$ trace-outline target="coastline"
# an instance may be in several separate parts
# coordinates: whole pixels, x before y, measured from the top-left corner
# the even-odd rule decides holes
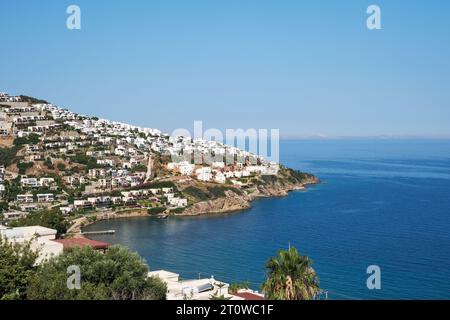
[[[226,196],[211,200],[194,203],[194,204],[183,212],[175,215],[178,217],[188,217],[239,213],[252,208],[252,202],[256,199],[278,197],[285,197],[291,192],[296,191],[307,190],[309,186],[320,184],[319,178],[313,177],[306,182],[286,185],[278,185],[270,187],[248,195],[239,195],[232,191],[226,192]],[[157,217],[157,215],[152,215],[148,214],[147,209],[139,208],[134,209],[129,209],[121,211],[102,211],[93,213],[89,215],[74,219],[66,234],[67,235],[76,235],[81,233],[83,228],[101,221],[142,217]]]
[[[256,192],[246,195],[240,195],[230,191],[226,192],[226,197],[196,203],[182,213],[176,216],[195,216],[215,214],[224,214],[243,211],[251,208],[253,201],[260,198],[283,197],[287,196],[292,191],[306,190],[308,186],[319,184],[320,180],[314,177],[313,179],[307,181],[307,183],[302,183],[283,185],[278,184],[270,187],[265,187],[260,189]]]
[[[130,218],[139,217],[152,217],[148,214],[146,209],[137,208],[135,209],[131,209],[120,211],[109,211],[97,212],[84,216],[77,218],[73,220],[71,225],[68,229],[66,235],[76,235],[81,233],[83,228],[96,223],[100,221]]]

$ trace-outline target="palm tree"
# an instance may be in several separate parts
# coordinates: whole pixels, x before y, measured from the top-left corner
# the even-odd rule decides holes
[[[270,300],[310,300],[315,298],[320,291],[318,277],[312,267],[312,261],[306,256],[302,256],[298,253],[297,249],[289,246],[289,250],[280,250],[277,257],[269,259],[266,265],[267,273],[267,280],[262,286],[262,290]]]

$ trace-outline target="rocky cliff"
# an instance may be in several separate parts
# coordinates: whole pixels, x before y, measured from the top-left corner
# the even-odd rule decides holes
[[[309,185],[316,184],[320,182],[318,178],[310,174],[303,173],[289,169],[284,168],[278,176],[268,176],[259,183],[255,183],[251,188],[244,189],[228,190],[224,191],[224,196],[218,197],[210,200],[200,201],[187,208],[179,215],[196,215],[209,214],[226,213],[248,209],[251,207],[251,203],[254,199],[262,197],[274,197],[285,196],[291,191],[304,189]]]

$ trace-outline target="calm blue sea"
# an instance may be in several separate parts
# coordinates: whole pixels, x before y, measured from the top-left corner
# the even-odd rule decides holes
[[[241,213],[211,217],[173,218],[166,220],[144,218],[99,222],[88,230],[115,229],[116,235],[97,236],[96,239],[125,245],[138,252],[145,258],[152,270],[165,269],[180,273],[185,278],[207,277],[211,276],[229,282],[250,281],[253,288],[258,289],[265,276],[264,266],[267,259],[290,244],[312,258],[323,288],[329,291],[330,299],[450,299],[450,141],[446,140],[318,140],[282,141],[280,149],[282,161],[286,165],[316,174],[323,182],[305,191],[294,192],[284,198],[256,200],[252,209]],[[381,269],[381,290],[369,291],[366,286],[366,267],[377,264]]]

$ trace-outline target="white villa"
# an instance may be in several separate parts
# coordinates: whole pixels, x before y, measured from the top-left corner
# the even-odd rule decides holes
[[[197,179],[200,181],[204,181],[206,182],[211,180],[212,178],[212,172],[210,167],[203,167],[196,170]]]
[[[56,230],[39,226],[35,226],[11,228],[0,227],[0,236],[10,242],[17,243],[21,243],[30,242],[31,249],[38,252],[38,257],[35,264],[39,264],[46,260],[63,252],[63,245],[55,241],[57,232]]]
[[[19,202],[23,202],[30,203],[34,201],[33,194],[18,194],[16,199],[18,203]]]

